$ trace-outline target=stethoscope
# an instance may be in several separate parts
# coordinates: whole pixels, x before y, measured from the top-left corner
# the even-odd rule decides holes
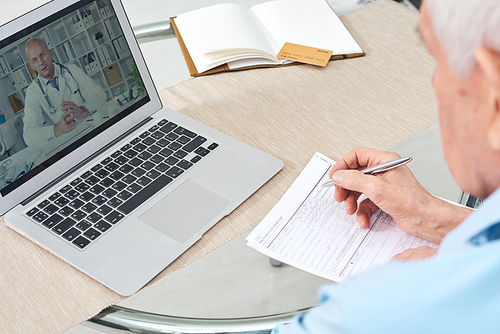
[[[85,103],[85,100],[82,95],[80,88],[80,85],[71,72],[67,67],[61,64],[56,64],[59,65],[61,70],[61,75],[59,76],[63,77],[64,75],[64,71],[65,71],[70,74],[76,87],[76,89],[71,89],[70,85],[68,84],[69,80],[65,80],[66,85],[72,94],[80,93],[79,94],[81,98]],[[36,81],[45,99],[49,106],[49,112],[54,115],[57,111],[57,110],[52,103],[47,93],[43,88],[42,83],[41,85],[40,81],[38,77],[35,81]]]

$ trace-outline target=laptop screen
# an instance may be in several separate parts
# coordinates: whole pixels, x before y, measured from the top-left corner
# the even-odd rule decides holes
[[[82,0],[0,41],[0,193],[3,197],[89,140],[150,101],[149,97],[111,3],[107,0]]]

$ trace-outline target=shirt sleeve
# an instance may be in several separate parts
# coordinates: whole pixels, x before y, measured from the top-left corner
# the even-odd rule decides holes
[[[281,325],[274,328],[271,334],[322,334],[326,333],[331,334],[344,334],[349,333],[348,327],[341,301],[336,298],[335,289],[337,284],[331,284],[320,288],[318,295],[321,304],[309,310],[308,312],[296,315],[289,324]]]

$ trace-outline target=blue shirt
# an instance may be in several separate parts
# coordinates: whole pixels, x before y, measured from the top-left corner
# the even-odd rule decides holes
[[[444,238],[436,255],[428,259],[408,262],[393,261],[386,265],[372,269],[359,276],[347,280],[341,284],[332,284],[321,287],[318,294],[321,304],[304,314],[297,315],[290,324],[278,326],[273,330],[272,334],[318,334],[357,333],[384,334],[395,333],[414,334],[445,333],[500,333],[500,239],[483,242],[479,244],[471,243],[471,239],[500,221],[500,190],[496,190],[483,204],[462,223]]]

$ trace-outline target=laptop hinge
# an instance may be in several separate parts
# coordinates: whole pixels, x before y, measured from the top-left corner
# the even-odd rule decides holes
[[[122,140],[136,130],[152,120],[152,117],[148,117],[112,141],[82,161],[81,162],[62,174],[51,182],[24,200],[20,204],[24,206],[28,204],[33,200],[52,187],[88,163],[94,160],[98,156],[105,152],[111,147],[117,143]]]

